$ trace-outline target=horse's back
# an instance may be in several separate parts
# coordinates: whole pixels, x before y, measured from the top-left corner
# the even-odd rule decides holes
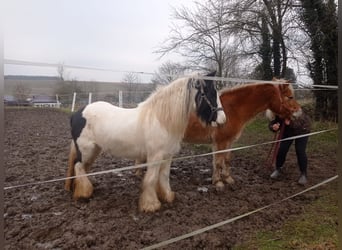
[[[110,103],[102,101],[98,101],[90,104],[85,107],[82,113],[83,117],[84,117],[90,121],[95,122],[103,121],[108,121],[117,123],[127,121],[131,118],[134,118],[137,112],[136,113],[136,108],[123,108],[113,105]]]
[[[106,102],[98,101],[100,102],[95,102],[86,106],[78,116],[78,119],[84,120],[83,127],[79,133],[83,140],[98,145],[103,150],[111,153],[115,155],[135,154],[134,149],[135,145],[139,143],[139,137],[142,135],[137,131],[139,130],[138,117],[138,111],[135,109],[127,109],[118,107]],[[130,155],[126,155],[126,157],[131,158]],[[73,124],[76,124],[75,120]]]
[[[126,109],[119,107],[107,102],[103,101],[98,101],[87,105],[83,110],[84,114],[98,113],[99,114],[105,114],[109,112],[113,112],[113,111],[117,112],[121,110],[126,110]]]

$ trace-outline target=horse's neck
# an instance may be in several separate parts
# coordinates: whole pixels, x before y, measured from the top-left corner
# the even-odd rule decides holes
[[[249,120],[259,113],[269,108],[269,104],[273,96],[274,91],[272,90],[272,86],[268,87],[268,85],[257,84],[244,87],[241,87],[237,89],[233,89],[230,91],[222,94],[221,102],[225,109],[229,110],[230,109],[234,109],[234,111],[239,117],[245,121]]]
[[[185,130],[191,109],[192,105],[190,99],[194,100],[193,99],[193,93],[190,94],[186,84],[177,79],[177,82],[171,83],[171,85],[163,87],[158,90],[143,103],[139,104],[139,108],[141,112],[141,117],[156,117],[162,127],[164,127],[168,132],[174,136],[182,136]]]

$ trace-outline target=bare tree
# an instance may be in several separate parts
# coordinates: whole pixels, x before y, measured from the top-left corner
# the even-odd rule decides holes
[[[257,61],[263,60],[256,65],[264,65],[260,67],[269,67],[269,62],[265,62],[264,60],[269,60],[269,56],[264,54],[260,54],[260,49],[267,53],[271,53],[272,62],[273,76],[284,77],[288,69],[288,58],[289,44],[293,34],[292,31],[295,29],[297,33],[301,33],[296,22],[298,16],[292,6],[292,0],[264,0],[260,1],[250,0],[235,1],[234,6],[231,6],[232,11],[231,12],[234,17],[234,21],[228,20],[227,23],[235,32],[241,42],[241,54],[252,56],[256,56]],[[265,32],[270,34],[270,50],[264,47],[265,45]]]
[[[232,41],[229,37],[229,33],[225,22],[230,14],[227,10],[229,1],[221,0],[208,0],[204,2],[196,2],[195,7],[190,10],[184,7],[174,10],[173,18],[177,21],[173,23],[170,33],[170,37],[154,52],[161,54],[163,56],[172,51],[176,52],[187,58],[189,64],[193,67],[195,67],[200,70],[211,70],[214,68],[219,76],[223,76],[232,55]]]
[[[24,104],[27,100],[28,99],[31,92],[31,88],[27,86],[22,83],[19,83],[15,85],[14,90],[14,97],[18,100],[19,104]]]
[[[295,12],[292,7],[293,0],[233,0],[229,1],[221,0],[205,0],[207,1],[196,2],[194,8],[188,9],[184,7],[174,10],[173,16],[175,20],[171,29],[170,35],[166,41],[155,52],[160,53],[162,56],[172,51],[180,54],[188,59],[188,63],[193,66],[195,65],[200,69],[216,69],[219,76],[225,76],[230,75],[239,71],[239,62],[243,60],[254,61],[255,66],[262,64],[264,69],[267,69],[267,78],[270,78],[270,69],[271,67],[273,76],[284,77],[288,69],[288,54],[289,48],[287,44],[291,38],[291,34],[292,30],[298,27],[294,17]],[[265,48],[266,42],[264,34],[266,31],[269,35],[269,48]],[[259,52],[269,53],[265,56]]]
[[[64,80],[59,82],[56,89],[56,95],[57,93],[59,97],[61,102],[65,105],[68,105],[72,103],[72,95],[74,92],[78,93],[82,92],[82,89],[79,82],[78,82],[76,78],[74,78],[70,80]]]
[[[58,77],[61,83],[62,82],[65,80],[65,68],[63,64],[62,63],[58,65],[57,70]]]
[[[138,74],[133,72],[129,72],[127,73],[123,76],[123,80],[122,80],[123,82],[128,84],[139,83],[141,82],[141,80]]]
[[[170,61],[168,61],[164,63],[158,68],[158,72],[155,73],[151,80],[153,84],[167,84],[171,82],[181,76],[186,74],[187,70],[189,70],[189,67],[187,67],[179,63],[175,63]]]
[[[142,83],[141,82],[141,80],[138,74],[137,73],[129,72],[123,76],[123,80],[122,81],[127,84],[128,97],[128,101],[131,102],[136,102],[137,100],[136,84]]]

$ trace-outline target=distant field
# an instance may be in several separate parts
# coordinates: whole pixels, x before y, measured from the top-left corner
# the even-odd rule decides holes
[[[111,102],[114,104],[118,104],[119,100],[119,91],[123,92],[122,94],[124,106],[129,107],[146,99],[146,98],[155,88],[155,84],[132,84],[117,82],[96,82],[84,81],[64,82],[70,87],[62,89],[61,83],[57,77],[29,76],[5,76],[4,87],[4,95],[9,95],[18,97],[18,86],[21,86],[24,91],[24,95],[20,95],[21,99],[30,98],[35,95],[44,95],[53,96],[58,95],[63,107],[67,107],[71,106],[74,92],[77,92],[76,106],[81,106],[88,103],[89,93],[90,91],[92,94],[92,101],[96,101],[101,100]],[[296,98],[305,104],[305,100],[312,101],[313,96],[311,91],[296,89]],[[75,85],[74,87],[77,91],[72,89],[74,88],[69,85]]]
[[[77,81],[61,83],[57,78],[51,77],[47,77],[5,76],[4,87],[4,95],[10,95],[22,100],[38,95],[54,96],[58,94],[59,101],[62,103],[62,107],[66,108],[70,107],[73,99],[73,93],[77,92],[76,103],[76,108],[88,103],[89,93],[92,92],[92,101],[107,101],[112,103],[118,105],[119,101],[119,92],[122,92],[123,103],[125,107],[129,107],[146,99],[146,98],[155,88],[155,84],[133,84],[113,82],[93,82]]]
[[[25,79],[21,78],[15,79],[5,79],[4,84],[4,95],[15,95],[16,89],[18,85],[23,85],[30,93],[30,95],[42,95],[40,94],[49,95],[55,95],[59,87],[60,82],[56,79],[31,79],[29,78]],[[128,91],[133,88],[136,91],[151,91],[155,88],[153,84],[136,84],[130,85],[126,83],[110,82],[75,82],[80,88],[82,92],[96,92],[111,93],[119,91]]]

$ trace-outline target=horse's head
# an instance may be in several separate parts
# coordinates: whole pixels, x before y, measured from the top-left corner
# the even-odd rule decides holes
[[[207,125],[210,124],[214,126],[226,123],[226,116],[224,111],[217,91],[213,80],[199,79],[194,78],[193,81],[192,87],[194,87],[196,91],[195,96],[195,107],[197,116]],[[211,77],[215,76],[216,72],[213,72],[205,76]]]
[[[275,113],[281,118],[286,118],[290,119],[293,117],[298,117],[301,113],[301,108],[298,102],[295,100],[294,95],[294,91],[291,84],[289,82],[282,79],[277,79],[273,78],[273,81],[276,81],[281,83],[274,86],[277,88],[277,92],[279,93],[278,97],[278,101],[272,103],[271,106],[271,110]]]

